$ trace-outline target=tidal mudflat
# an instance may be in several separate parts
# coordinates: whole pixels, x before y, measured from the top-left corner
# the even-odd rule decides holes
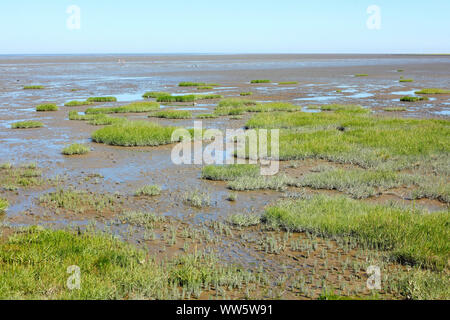
[[[0,278],[0,298],[90,299],[449,299],[450,217],[450,155],[450,56],[433,55],[208,55],[196,56],[126,55],[86,56],[0,56]],[[280,129],[280,170],[275,176],[261,176],[258,164],[214,165],[177,165],[171,161],[173,131],[182,127],[193,133],[194,121],[202,121],[204,129]],[[68,266],[80,267],[81,289],[71,290],[67,287]],[[379,283],[372,283],[374,269],[379,271]]]

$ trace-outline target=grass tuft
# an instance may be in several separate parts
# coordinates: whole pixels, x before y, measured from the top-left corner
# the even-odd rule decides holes
[[[418,94],[450,94],[450,90],[446,89],[434,88],[426,88],[428,89],[423,89],[414,93]]]
[[[228,165],[210,165],[203,167],[202,172],[201,178],[204,179],[218,181],[228,181],[237,179],[237,178],[246,176],[253,177],[259,176],[260,170],[257,165],[247,164],[232,164]]]
[[[93,102],[89,101],[84,101],[72,100],[74,101],[70,101],[64,104],[64,106],[69,107],[84,106],[93,104]]]
[[[118,98],[110,96],[105,96],[107,97],[91,97],[86,100],[89,102],[116,102]]]
[[[157,92],[151,91],[153,92],[148,92],[144,93],[142,97],[145,98],[154,98],[156,99],[163,96],[170,96],[171,94],[167,92]]]
[[[22,129],[35,128],[39,128],[44,126],[43,123],[42,123],[38,121],[22,121],[14,123],[11,126],[11,128],[16,129]]]
[[[160,195],[161,191],[161,188],[157,185],[148,185],[140,188],[135,192],[135,196],[153,196]]]
[[[9,206],[9,202],[5,199],[0,198],[0,214],[4,213],[7,209]]]
[[[423,101],[427,101],[430,99],[426,97],[425,97],[405,96],[401,98],[400,97],[400,101],[405,102],[412,102]]]
[[[164,110],[166,111],[161,111],[154,113],[150,114],[149,117],[153,117],[171,119],[191,119],[193,114],[189,111],[185,110]]]
[[[45,87],[41,85],[32,85],[28,86],[24,86],[23,89],[26,90],[38,90],[45,89]]]
[[[90,148],[87,146],[82,144],[76,143],[73,144],[67,147],[62,150],[62,154],[67,155],[80,155],[87,154],[89,151],[90,153]]]
[[[271,83],[271,80],[264,79],[262,80],[251,80],[251,82],[249,83],[254,84],[269,83]]]
[[[57,105],[55,104],[42,104],[37,106],[36,107],[36,111],[40,112],[53,111],[58,111],[59,109]]]

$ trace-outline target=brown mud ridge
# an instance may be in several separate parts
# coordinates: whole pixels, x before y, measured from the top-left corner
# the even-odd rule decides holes
[[[42,183],[13,191],[0,189],[0,197],[8,199],[10,208],[0,221],[11,226],[43,225],[53,228],[63,228],[74,225],[83,228],[90,223],[96,223],[99,228],[108,228],[126,240],[144,247],[161,259],[196,250],[204,250],[218,254],[225,263],[238,264],[252,270],[264,270],[278,289],[269,296],[290,299],[317,298],[326,287],[340,294],[350,296],[370,296],[371,292],[366,287],[366,267],[379,258],[375,252],[359,248],[353,244],[344,245],[332,239],[324,239],[303,233],[297,234],[267,229],[262,225],[242,229],[229,223],[228,216],[237,213],[261,214],[266,206],[283,197],[283,192],[269,191],[240,192],[236,202],[226,201],[229,191],[224,183],[200,180],[201,165],[179,166],[170,163],[171,146],[132,148],[115,147],[93,143],[90,139],[91,133],[98,128],[81,121],[69,121],[66,116],[70,110],[84,111],[87,107],[62,107],[65,102],[95,96],[119,96],[119,102],[101,104],[101,106],[114,106],[141,100],[140,96],[146,91],[167,91],[173,93],[213,93],[236,98],[242,92],[254,92],[250,99],[261,101],[285,101],[304,106],[334,103],[360,104],[382,114],[387,114],[383,109],[387,107],[406,106],[408,111],[388,113],[395,116],[449,119],[450,95],[432,95],[433,100],[414,103],[402,103],[398,101],[402,94],[425,88],[450,88],[450,56],[412,56],[278,55],[240,56],[192,56],[174,57],[137,56],[73,57],[30,57],[0,58],[0,163],[9,162],[15,165],[34,162],[42,172]],[[91,202],[74,209],[60,208],[42,199],[46,195],[61,190],[84,191],[84,197],[96,199],[108,198],[100,204]],[[121,214],[127,211],[152,212],[167,219],[163,222],[158,222],[150,231],[140,226],[134,226],[120,220]],[[282,164],[280,171],[294,177],[300,176],[326,161],[305,160]],[[199,209],[191,207],[183,201],[184,194],[195,189],[209,192],[212,206]],[[202,120],[205,127],[212,128],[242,128],[251,115],[244,115],[241,120],[224,117]],[[165,107],[169,109],[193,108],[193,114],[211,113],[219,100],[203,100],[193,104],[177,104]],[[375,202],[402,201],[408,205],[412,203],[403,196],[408,191],[398,188],[364,201]],[[74,142],[89,144],[92,150],[88,155],[66,157],[61,154],[62,147]],[[124,114],[120,117],[153,121],[166,125],[193,127],[193,120],[148,119],[146,114]],[[180,81],[195,81],[221,84],[212,90],[200,91],[176,86]],[[162,194],[154,197],[136,197],[132,194],[140,187],[154,184],[162,186]],[[11,130],[10,123],[21,120],[39,120],[46,126],[39,129]],[[33,106],[46,102],[58,103],[60,111],[36,113]],[[423,199],[415,202],[432,210],[444,209],[446,205],[436,200]],[[23,86],[32,84],[45,85],[44,90],[22,90]],[[394,272],[403,266],[386,263],[383,272]],[[251,79],[272,79],[273,84],[249,84]],[[400,76],[416,79],[410,83],[399,83]],[[305,190],[311,192],[339,194],[335,191]],[[281,81],[298,81],[298,84],[278,85]],[[359,73],[367,73],[369,77],[353,77]],[[383,297],[392,298],[388,292],[380,291]],[[297,188],[289,188],[288,192],[304,191]],[[8,227],[1,237],[10,234]],[[127,62],[118,65],[118,58]],[[268,298],[267,293],[261,293],[261,297]]]

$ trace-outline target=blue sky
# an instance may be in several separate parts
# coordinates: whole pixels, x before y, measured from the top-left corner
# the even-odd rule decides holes
[[[361,0],[228,0],[224,1],[206,0],[51,0],[1,0],[0,5],[0,54],[17,53],[179,53],[400,53],[450,53],[450,0],[445,0],[373,0],[369,1]],[[369,15],[366,11],[370,5],[377,5],[381,10],[381,30],[371,30],[365,25]],[[66,11],[70,5],[77,5],[81,10],[80,30],[69,30],[65,24],[70,15]]]

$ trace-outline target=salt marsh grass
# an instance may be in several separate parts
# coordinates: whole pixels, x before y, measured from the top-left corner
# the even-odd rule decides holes
[[[171,136],[176,127],[164,127],[152,122],[140,121],[128,121],[123,123],[105,127],[96,131],[91,135],[94,142],[109,144],[110,145],[125,146],[129,147],[134,146],[154,146],[173,143]]]
[[[62,150],[62,154],[67,155],[81,155],[86,154],[90,152],[90,148],[83,144],[75,143],[67,147]]]
[[[70,101],[64,104],[64,106],[69,107],[84,106],[93,104],[94,103],[90,101],[86,101],[72,100],[74,101]]]
[[[59,109],[57,105],[55,104],[42,104],[37,106],[36,107],[36,111],[40,112],[53,111],[58,111]]]
[[[11,126],[11,128],[16,129],[22,129],[35,128],[39,128],[44,126],[43,123],[42,123],[38,121],[22,121],[14,123]]]
[[[153,196],[160,195],[161,191],[161,188],[157,185],[148,185],[140,188],[135,191],[135,196]]]
[[[253,226],[257,225],[261,223],[261,216],[253,214],[245,213],[247,214],[234,214],[229,217],[228,221],[232,224],[241,227],[246,227]]]
[[[193,114],[189,111],[185,110],[164,110],[166,111],[161,111],[154,113],[150,114],[149,117],[165,118],[170,119],[191,119]]]
[[[197,189],[192,191],[186,192],[183,199],[185,203],[197,208],[207,207],[211,205],[211,201],[209,193],[201,191]]]
[[[400,79],[399,82],[414,82],[414,80],[412,79]]]
[[[356,74],[353,76],[358,77],[366,77],[370,75],[366,74]]]
[[[323,111],[327,111],[344,112],[363,113],[368,113],[371,111],[359,105],[347,105],[335,104],[331,104],[329,105],[323,105],[319,108]]]
[[[299,83],[296,81],[286,81],[284,82],[280,82],[277,84],[282,85],[294,85]]]
[[[227,181],[234,180],[240,177],[246,176],[253,177],[259,176],[260,170],[257,165],[247,164],[231,164],[229,165],[210,165],[203,167],[201,177],[203,179],[219,181]]]
[[[148,92],[144,93],[142,97],[145,98],[154,98],[156,99],[163,96],[168,96],[172,95],[168,92],[159,92],[151,91],[153,92]]]
[[[424,97],[408,96],[403,96],[405,97],[400,98],[400,101],[405,102],[409,102],[426,101],[430,99],[426,97]]]
[[[28,86],[24,86],[23,89],[26,90],[40,90],[45,89],[45,87],[41,85],[32,85]]]
[[[277,225],[290,230],[303,232],[307,231],[318,235],[336,237],[348,237],[355,238],[362,246],[389,251],[391,258],[399,262],[420,265],[434,269],[441,270],[448,267],[448,246],[449,230],[447,226],[450,222],[448,212],[437,212],[431,213],[411,208],[404,208],[394,205],[370,204],[342,197],[331,197],[320,195],[308,199],[294,200],[285,200],[266,209],[263,219],[269,224]]]
[[[263,112],[286,111],[300,111],[302,106],[293,105],[289,103],[280,102],[266,103],[258,103],[252,100],[231,98],[229,99],[225,99],[220,101],[214,112],[219,115],[239,115],[245,112]]]
[[[200,114],[196,115],[196,118],[201,119],[211,119],[218,118],[218,115],[214,114]]]
[[[305,112],[287,113],[280,112],[271,114],[264,113],[256,115],[245,124],[249,128],[280,129],[280,160],[297,160],[309,158],[324,159],[335,162],[355,164],[367,168],[390,164],[394,166],[407,167],[419,161],[424,165],[431,156],[446,156],[450,150],[446,138],[450,133],[449,121],[429,119],[407,119],[383,117],[376,117],[364,114],[343,112],[309,113]]]
[[[204,86],[212,87],[219,86],[219,84],[213,83],[195,82],[180,82],[179,85],[181,87],[206,87]]]
[[[407,108],[405,107],[387,107],[382,109],[385,111],[390,112],[396,112],[407,111]]]
[[[428,89],[423,89],[414,93],[418,94],[450,94],[450,90],[446,89],[434,88],[426,88]]]
[[[86,109],[85,114],[100,114],[123,113],[143,113],[158,110],[160,109],[160,104],[156,102],[151,102],[148,101],[144,102],[137,102],[122,106],[109,108],[90,108]]]
[[[250,96],[254,94],[251,92],[242,92],[241,91],[240,96]]]
[[[193,102],[196,100],[196,96],[194,95],[187,95],[177,96],[167,95],[165,96],[160,96],[157,98],[157,102],[180,102]]]
[[[163,300],[178,300],[199,298],[201,293],[208,288],[218,293],[231,289],[241,298],[245,297],[245,286],[255,285],[260,291],[263,287],[257,279],[260,275],[251,273],[239,267],[223,265],[215,255],[198,252],[160,261],[146,252],[107,234],[101,234],[90,229],[80,234],[66,230],[56,231],[33,227],[18,231],[6,241],[0,242],[0,259],[3,263],[0,273],[2,284],[0,291],[0,298],[5,299],[98,300],[152,299]],[[70,290],[64,285],[68,279],[67,268],[75,262],[81,270],[82,282],[79,290]],[[35,266],[45,259],[46,263]]]
[[[103,97],[91,97],[86,100],[89,102],[116,102],[117,100],[117,98],[112,96],[107,96]]]
[[[5,199],[0,198],[0,214],[4,213],[7,209],[9,206],[9,202]]]
[[[267,83],[271,83],[271,80],[265,79],[261,79],[263,80],[251,80],[250,83],[253,84],[260,84]]]

